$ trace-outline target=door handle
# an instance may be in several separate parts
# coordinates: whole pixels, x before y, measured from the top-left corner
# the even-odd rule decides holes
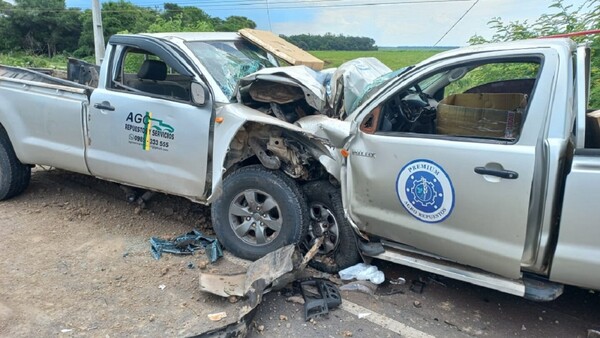
[[[113,111],[115,110],[115,106],[114,108],[108,101],[103,101],[102,103],[98,103],[94,104],[94,107],[98,109],[104,110]]]
[[[506,179],[517,179],[519,175],[518,174],[517,172],[512,171],[508,170],[496,169],[491,169],[484,167],[474,167],[474,172],[481,175],[487,175],[494,176]]]

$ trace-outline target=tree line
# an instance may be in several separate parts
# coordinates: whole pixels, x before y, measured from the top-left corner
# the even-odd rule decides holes
[[[36,55],[46,55],[50,57],[63,53],[79,57],[91,56],[94,52],[92,17],[92,11],[78,8],[67,8],[64,0],[16,0],[14,5],[2,0],[0,1],[0,53],[20,51]],[[102,14],[105,40],[118,33],[201,31],[236,31],[242,28],[256,28],[255,22],[243,16],[230,16],[225,19],[211,16],[199,8],[190,6],[180,6],[174,3],[164,3],[162,10],[137,6],[128,1],[119,0],[102,3]]]
[[[288,41],[305,50],[349,50],[372,51],[379,49],[375,44],[375,40],[371,38],[340,35],[335,35],[331,33],[327,33],[324,35],[317,35],[305,34],[286,36],[281,34],[281,37]]]

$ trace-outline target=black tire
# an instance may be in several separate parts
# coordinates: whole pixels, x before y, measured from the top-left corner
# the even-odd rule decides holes
[[[0,125],[0,200],[5,200],[21,194],[29,185],[31,174],[31,168],[28,166],[21,163],[17,158],[7,133],[4,128]]]
[[[308,218],[305,197],[296,182],[280,171],[269,170],[259,165],[253,165],[236,170],[225,178],[223,184],[223,193],[212,205],[212,224],[218,238],[225,248],[236,256],[244,259],[255,260],[262,257],[268,253],[289,244],[296,244],[305,236],[308,225]]]
[[[325,242],[320,248],[319,253],[311,260],[310,265],[317,269],[330,273],[335,273],[343,269],[362,261],[357,247],[356,236],[352,227],[344,215],[340,189],[335,187],[330,183],[326,181],[314,181],[304,185],[303,189],[307,199],[310,220],[309,229],[305,238],[300,245],[303,250],[307,250],[314,244],[314,240],[324,234],[325,236]]]

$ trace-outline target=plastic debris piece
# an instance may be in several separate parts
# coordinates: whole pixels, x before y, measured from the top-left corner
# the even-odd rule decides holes
[[[340,287],[341,292],[342,291],[355,291],[371,295],[374,295],[376,290],[377,290],[377,285],[374,284],[368,281],[355,281],[344,285]]]
[[[308,321],[317,317],[328,313],[329,309],[333,309],[341,304],[342,299],[338,289],[333,283],[322,279],[311,279],[300,283],[300,287],[304,301],[304,313],[305,321]]]
[[[410,290],[416,293],[421,294],[426,284],[424,282],[413,280],[410,287]]]
[[[366,312],[368,313],[358,313],[358,318],[361,319],[366,317],[372,314],[370,313]]]
[[[236,296],[245,297],[237,314],[232,316],[239,319],[235,322],[206,332],[195,336],[199,338],[234,337],[245,337],[251,328],[252,321],[262,300],[263,295],[271,291],[280,290],[293,281],[299,279],[300,275],[304,273],[300,268],[302,260],[302,255],[292,243],[266,255],[249,265],[245,273],[232,275],[208,273],[201,271],[199,280],[200,290],[224,297]]]
[[[213,263],[219,258],[223,256],[223,252],[220,244],[217,239],[204,236],[200,231],[193,229],[192,231],[186,234],[179,236],[172,240],[164,240],[159,238],[153,237],[150,240],[152,256],[158,260],[162,255],[162,253],[170,253],[180,255],[191,255],[197,250],[204,249],[207,256],[210,262]]]
[[[63,329],[62,328],[61,333],[68,333],[73,331],[73,329]]]
[[[211,321],[219,321],[227,317],[227,313],[225,312],[219,312],[217,313],[209,314],[208,317]]]
[[[342,280],[350,280],[354,279],[361,280],[369,280],[375,284],[381,284],[385,279],[384,273],[375,266],[363,263],[359,263],[338,272]]]
[[[291,296],[285,299],[287,300],[285,301],[290,302],[303,305],[305,302],[303,298],[298,296]]]
[[[406,282],[405,278],[399,277],[398,278],[389,280],[390,284],[397,285],[404,285]]]
[[[162,284],[161,285],[160,284],[158,288],[161,290],[164,290],[166,287],[166,285]]]

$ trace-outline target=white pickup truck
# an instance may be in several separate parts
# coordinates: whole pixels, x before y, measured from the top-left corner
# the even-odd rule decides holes
[[[339,113],[326,101],[326,76],[303,67],[278,67],[276,58],[231,33],[178,33],[146,35],[116,35],[109,41],[97,88],[71,83],[21,69],[0,67],[0,201],[25,192],[33,164],[48,165],[132,186],[181,196],[212,206],[213,227],[224,246],[238,256],[253,259],[292,242],[307,248],[323,237],[316,266],[332,272],[355,263],[362,257],[372,256],[533,299],[550,300],[561,294],[563,283],[600,290],[600,225],[593,213],[600,186],[600,150],[586,146],[586,113],[590,51],[565,39],[527,41],[470,47],[441,53],[415,66],[399,70],[372,84],[351,110]]]

